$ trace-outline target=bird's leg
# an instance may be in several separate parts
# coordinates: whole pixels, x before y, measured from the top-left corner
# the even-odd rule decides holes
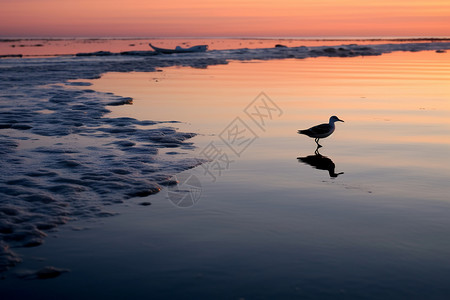
[[[319,144],[319,138],[316,138],[315,141],[318,147],[317,148],[323,147]]]
[[[320,155],[319,150],[320,147],[318,145],[317,147],[314,153],[315,153],[316,156],[319,156]]]

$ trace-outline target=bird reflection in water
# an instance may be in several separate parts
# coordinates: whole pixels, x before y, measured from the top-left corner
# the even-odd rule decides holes
[[[298,161],[309,165],[313,167],[314,168],[321,170],[325,170],[329,172],[330,177],[335,178],[342,174],[344,174],[344,172],[335,173],[335,165],[331,159],[327,157],[320,154],[319,151],[319,147],[317,147],[314,153],[314,155],[310,155],[305,157],[297,157]]]

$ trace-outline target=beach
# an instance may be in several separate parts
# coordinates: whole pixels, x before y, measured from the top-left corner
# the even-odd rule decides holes
[[[123,48],[83,48],[61,56],[40,50],[28,57],[1,59],[0,126],[1,158],[1,289],[8,299],[21,299],[33,295],[35,299],[62,298],[168,298],[259,299],[289,298],[316,299],[445,298],[449,293],[445,280],[449,275],[449,186],[450,166],[445,162],[450,146],[449,100],[450,42],[409,41],[343,42],[263,40],[261,48],[245,40],[232,40],[233,48],[217,47],[205,53],[162,55],[119,55]],[[323,147],[317,150],[313,139],[297,134],[297,130],[327,122],[333,114],[342,119],[332,136],[320,141]],[[36,280],[47,266],[52,280]],[[94,55],[100,49],[112,53],[106,56]],[[284,42],[288,47],[273,47]],[[92,53],[87,56],[75,56],[79,53]],[[165,44],[175,45],[176,39]]]

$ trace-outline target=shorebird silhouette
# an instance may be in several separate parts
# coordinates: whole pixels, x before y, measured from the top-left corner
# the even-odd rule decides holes
[[[335,165],[333,161],[329,158],[320,154],[318,150],[319,146],[315,151],[314,155],[310,155],[305,157],[297,157],[298,161],[309,165],[316,169],[329,171],[328,172],[330,177],[335,178],[342,174],[344,174],[344,172],[335,173]]]
[[[334,132],[335,128],[335,122],[340,121],[340,122],[344,122],[345,121],[341,120],[336,116],[331,116],[328,124],[324,123],[324,124],[317,125],[305,130],[298,130],[298,134],[303,134],[315,139],[316,145],[317,143],[318,148],[322,147],[319,143],[319,139],[328,137],[329,136]]]

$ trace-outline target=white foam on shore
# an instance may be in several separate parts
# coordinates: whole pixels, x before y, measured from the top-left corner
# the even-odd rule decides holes
[[[0,97],[0,166],[2,170],[0,177],[0,272],[21,261],[10,247],[31,247],[41,245],[48,232],[72,219],[90,217],[103,217],[113,215],[106,207],[133,197],[144,197],[158,192],[160,188],[173,174],[199,165],[199,160],[181,155],[158,155],[160,148],[178,148],[188,150],[195,148],[188,140],[196,134],[180,132],[173,127],[177,121],[162,122],[142,121],[130,118],[111,118],[107,116],[109,106],[132,104],[132,99],[73,87],[71,85],[84,87],[88,83],[79,83],[67,85],[56,84],[44,85],[46,73],[53,72],[51,64],[44,72],[45,64],[40,63],[38,68],[27,67],[30,77],[36,76],[35,80],[22,79],[23,84],[13,80],[9,84],[2,80],[2,93]],[[19,67],[10,69],[8,74],[14,76],[23,71]],[[53,81],[58,81],[58,76],[46,74]],[[2,72],[3,78],[8,73]]]
[[[154,71],[158,68],[172,66],[188,66],[205,69],[208,65],[226,64],[231,60],[262,60],[327,56],[332,57],[347,57],[375,55],[397,51],[450,50],[450,43],[407,43],[363,46],[354,44],[337,46],[253,49],[217,50],[204,53],[193,53],[149,56],[138,53],[123,55],[119,54],[45,58],[11,58],[0,60],[0,130],[0,199],[0,272],[18,263],[21,259],[9,248],[14,247],[30,247],[40,245],[49,231],[75,218],[110,216],[114,214],[106,208],[112,204],[122,202],[132,197],[142,197],[158,192],[161,185],[176,173],[196,166],[202,162],[191,156],[158,154],[160,148],[177,148],[192,150],[195,146],[188,140],[196,134],[176,131],[176,121],[158,122],[128,118],[108,118],[108,106],[131,104],[133,99],[90,90],[88,83],[68,83],[69,80],[97,78],[107,72]]]

